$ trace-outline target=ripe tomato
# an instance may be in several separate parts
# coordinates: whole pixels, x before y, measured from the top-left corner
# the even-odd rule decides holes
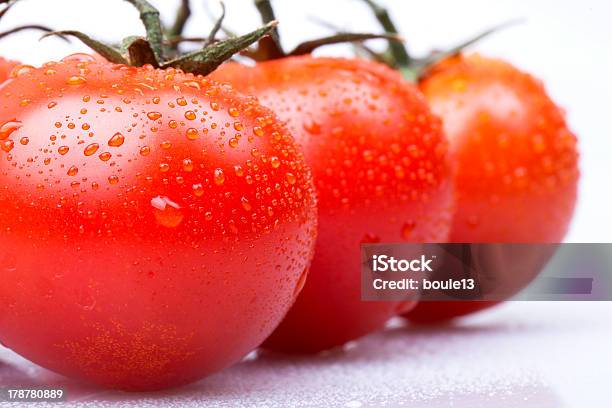
[[[18,63],[14,61],[5,59],[1,57],[0,58],[0,83],[8,79],[11,72],[14,67],[18,65]]]
[[[17,69],[17,77],[2,84],[0,99],[0,308],[0,341],[32,361],[66,375],[129,390],[157,389],[191,382],[234,362],[259,345],[279,323],[302,286],[316,235],[316,209],[311,174],[287,129],[252,97],[246,97],[211,80],[172,69],[136,68],[101,62],[82,54],[38,68]]]
[[[562,242],[574,210],[579,174],[576,138],[568,128],[563,112],[549,97],[540,81],[505,62],[476,55],[462,56],[445,60],[433,67],[420,83],[420,88],[426,96],[434,112],[442,117],[455,167],[455,211],[450,238],[454,242]],[[495,304],[491,302],[422,302],[406,317],[417,322],[438,322],[467,314]]]
[[[231,82],[239,89],[258,96],[263,104],[272,108],[287,124],[301,146],[312,169],[318,196],[319,210],[318,238],[310,273],[304,289],[285,319],[263,346],[270,349],[288,352],[314,352],[340,345],[382,327],[398,310],[412,307],[415,302],[366,302],[360,300],[360,243],[406,241],[433,242],[446,240],[449,227],[451,199],[447,146],[439,120],[432,115],[417,88],[402,79],[399,74],[382,65],[368,61],[322,58],[304,56],[259,63],[253,68],[236,64],[226,64],[214,73],[213,78]]]

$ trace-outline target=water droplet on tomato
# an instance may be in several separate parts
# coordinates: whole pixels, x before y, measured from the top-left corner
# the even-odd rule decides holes
[[[175,202],[164,196],[158,196],[151,199],[151,203],[156,221],[161,225],[165,227],[172,228],[177,227],[182,221],[184,217],[181,211],[181,207]]]
[[[313,135],[317,135],[321,133],[321,126],[316,122],[312,120],[309,120],[303,124],[303,127],[305,131]]]
[[[22,127],[22,122],[14,120],[6,122],[0,126],[0,140],[5,140],[9,136],[15,131],[21,127]]]
[[[148,114],[147,112],[147,117],[151,120],[156,120],[162,117],[161,113],[157,112],[149,112]]]
[[[192,171],[194,167],[193,163],[191,159],[186,158],[186,159],[183,160],[182,165],[184,171],[190,172]]]
[[[291,184],[295,184],[296,180],[296,178],[294,174],[290,172],[287,172],[286,174],[286,178],[290,185]]]
[[[235,165],[234,168],[236,176],[240,177],[244,176],[244,172],[243,168],[239,165]]]
[[[230,107],[228,110],[228,113],[233,117],[238,117],[240,114],[240,110],[234,107]]]
[[[108,144],[109,146],[114,147],[118,147],[124,144],[125,138],[120,132],[117,132],[109,139]]]
[[[216,185],[220,185],[224,184],[225,180],[225,176],[223,170],[219,168],[216,168],[214,171],[214,181]]]
[[[192,189],[195,196],[200,197],[204,194],[204,190],[202,184],[197,183],[192,185]]]
[[[10,78],[16,78],[31,72],[36,68],[32,66],[23,64],[25,65],[18,65],[13,68],[9,75]]]
[[[245,211],[251,211],[252,207],[252,206],[246,197],[242,197],[241,200],[241,204]]]
[[[195,140],[198,138],[199,134],[197,129],[193,128],[189,128],[186,132],[186,137],[190,140]]]
[[[67,84],[70,85],[76,86],[77,85],[81,85],[87,82],[87,80],[82,76],[70,76],[66,81]]]
[[[253,132],[255,135],[260,137],[264,135],[264,133],[263,129],[259,126],[255,126],[253,129]]]
[[[70,167],[67,172],[67,175],[72,176],[76,176],[78,173],[78,168],[74,165]]]
[[[98,156],[100,160],[104,161],[108,161],[112,157],[111,153],[107,152],[103,152]]]
[[[0,146],[2,150],[8,153],[9,152],[14,148],[14,144],[13,140],[9,139],[8,140],[4,140]]]
[[[84,155],[86,156],[90,156],[94,154],[95,154],[99,147],[99,144],[95,143],[92,143],[85,147],[84,151]]]
[[[301,273],[296,283],[296,285],[293,292],[293,297],[296,298],[302,290],[305,284],[308,273],[308,268],[304,268],[304,269]]]

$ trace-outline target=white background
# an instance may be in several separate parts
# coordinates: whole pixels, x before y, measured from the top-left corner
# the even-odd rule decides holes
[[[431,332],[417,331],[403,338],[393,331],[371,336],[346,356],[294,361],[270,358],[253,363],[243,363],[185,391],[163,393],[166,403],[181,406],[190,402],[232,406],[245,405],[332,404],[351,407],[375,405],[387,401],[392,407],[402,402],[414,406],[464,406],[525,406],[542,407],[577,406],[609,406],[612,354],[609,350],[611,304],[583,304],[511,303],[470,320],[462,326]],[[544,80],[550,94],[567,112],[572,129],[579,135],[582,173],[578,208],[567,240],[575,242],[612,242],[612,160],[609,155],[612,145],[612,46],[611,3],[604,0],[559,1],[507,0],[388,1],[411,51],[418,55],[434,47],[444,48],[489,27],[514,18],[526,18],[526,22],[481,41],[473,50],[507,59]],[[136,12],[122,0],[23,0],[0,23],[0,31],[24,23],[44,23],[59,29],[79,29],[103,40],[116,41],[125,36],[143,33]],[[359,0],[279,0],[275,2],[284,43],[289,49],[300,41],[330,33],[308,19],[316,15],[347,30],[378,31],[378,26]],[[0,41],[0,55],[36,65],[85,48],[76,43],[69,45],[55,38],[37,42],[38,33],[25,33]],[[227,26],[238,32],[248,32],[259,24],[249,0],[227,0]],[[187,35],[204,36],[211,26],[202,6],[203,0],[196,0],[194,20],[188,25]],[[15,361],[16,372],[35,379],[39,371],[0,350],[0,359]],[[169,17],[179,1],[152,1]],[[101,391],[69,385],[83,400]],[[326,48],[321,54],[351,55],[348,46]],[[122,394],[106,393],[106,405],[125,398]],[[133,402],[144,401],[128,396]],[[210,0],[212,10],[219,10]]]

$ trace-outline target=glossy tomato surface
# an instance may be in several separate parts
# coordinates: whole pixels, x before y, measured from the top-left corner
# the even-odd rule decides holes
[[[316,208],[311,174],[287,129],[253,99],[204,78],[173,71],[110,65],[79,54],[37,69],[26,67],[17,70],[16,77],[2,84],[0,95],[0,340],[8,347],[39,364],[63,374],[109,386],[132,390],[158,389],[191,382],[238,360],[257,346],[274,330],[301,288],[314,245],[316,230]]]
[[[1,57],[0,58],[0,83],[8,79],[13,68],[18,65],[18,63],[14,61],[5,59]]]
[[[448,59],[434,67],[419,85],[434,111],[443,119],[445,132],[448,137],[455,170],[454,184],[456,205],[450,239],[454,242],[497,242],[555,243],[563,240],[574,210],[579,176],[578,163],[577,139],[568,127],[564,113],[547,94],[542,83],[532,76],[503,61],[474,55]],[[495,304],[491,302],[453,303],[431,302],[420,304],[408,315],[409,319],[425,323],[442,321],[473,312]],[[533,279],[539,270],[534,270]]]
[[[431,114],[421,93],[396,73],[382,65],[368,61],[321,58],[306,56],[261,63],[252,68],[236,64],[226,64],[213,74],[214,78],[233,83],[238,89],[257,96],[263,104],[271,108],[285,121],[304,151],[308,163],[312,168],[319,201],[319,226],[315,255],[306,285],[295,304],[279,327],[264,345],[269,349],[287,352],[314,352],[341,345],[382,327],[388,319],[398,312],[414,306],[414,302],[368,302],[360,300],[360,243],[411,241],[418,242],[446,241],[448,234],[452,201],[446,139],[442,133],[440,121]]]

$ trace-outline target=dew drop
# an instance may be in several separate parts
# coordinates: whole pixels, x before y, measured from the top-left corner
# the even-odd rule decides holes
[[[291,184],[295,184],[296,180],[296,178],[294,174],[290,172],[287,172],[286,174],[286,178],[290,185]]]
[[[109,146],[114,147],[118,147],[124,144],[125,138],[121,133],[117,132],[109,139],[108,144]]]
[[[224,184],[225,180],[225,176],[223,170],[219,168],[216,168],[214,171],[214,181],[216,185],[220,185]]]
[[[193,128],[189,128],[186,132],[186,137],[190,140],[195,140],[198,138],[199,134],[197,129]]]
[[[111,153],[107,152],[103,152],[98,156],[100,160],[104,161],[108,161],[112,157]]]
[[[249,202],[247,198],[243,197],[241,199],[241,204],[245,211],[251,211],[252,207],[252,206]]]
[[[22,122],[18,121],[8,121],[3,124],[0,128],[0,140],[4,140],[10,136],[11,134],[22,126]]]
[[[9,77],[14,78],[16,78],[31,72],[35,70],[35,67],[34,67],[30,65],[24,65],[18,65],[12,69],[12,70],[9,75]]]
[[[151,120],[157,120],[161,118],[161,113],[157,112],[149,112],[148,114],[147,112],[147,117]]]
[[[58,153],[61,155],[65,155],[69,151],[69,147],[67,146],[60,146],[58,149]]]
[[[95,154],[99,147],[99,144],[95,143],[92,143],[85,147],[84,151],[84,155],[86,156],[90,156],[94,154]]]
[[[145,156],[149,155],[150,151],[150,147],[148,146],[145,146],[141,147],[139,153],[141,154],[139,155]]]
[[[302,290],[305,284],[308,273],[309,268],[305,268],[300,275],[297,282],[293,292],[293,298],[297,297]]]
[[[183,170],[187,172],[191,172],[192,171],[194,167],[193,163],[191,159],[189,159],[187,158],[183,160],[182,165]]]
[[[0,146],[2,150],[8,153],[9,152],[13,149],[14,145],[14,144],[13,140],[9,140],[11,139],[7,140],[4,140]]]
[[[204,194],[204,190],[202,184],[198,184],[193,184],[192,187],[193,192],[195,196],[200,197]]]
[[[70,85],[81,85],[87,82],[87,80],[82,76],[70,76],[66,81],[67,84]]]
[[[184,217],[181,211],[181,207],[175,202],[164,196],[158,196],[151,199],[151,204],[156,221],[162,226],[170,228],[175,228],[181,223]]]
[[[78,168],[74,165],[70,167],[67,172],[67,175],[72,176],[76,176],[78,173]]]
[[[264,135],[264,133],[263,129],[259,126],[255,126],[253,129],[253,132],[255,135],[260,137]]]

